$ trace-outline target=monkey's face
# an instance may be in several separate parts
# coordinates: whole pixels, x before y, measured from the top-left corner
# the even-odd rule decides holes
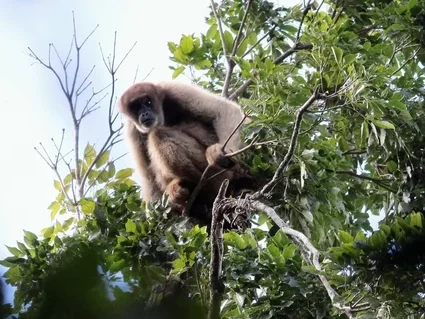
[[[164,117],[162,107],[162,98],[156,86],[150,83],[138,83],[129,88],[123,95],[120,102],[119,111],[129,119],[141,133],[147,134],[153,128],[164,124]]]

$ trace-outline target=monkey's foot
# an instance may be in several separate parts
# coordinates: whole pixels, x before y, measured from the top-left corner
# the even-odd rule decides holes
[[[235,164],[235,162],[231,159],[227,157],[226,157],[221,144],[216,143],[208,147],[206,151],[206,157],[209,165],[220,168],[228,169],[232,168]]]
[[[178,179],[173,179],[168,185],[166,190],[169,197],[169,201],[173,203],[173,205],[178,206],[184,207],[184,206],[190,195],[190,190],[182,181]]]

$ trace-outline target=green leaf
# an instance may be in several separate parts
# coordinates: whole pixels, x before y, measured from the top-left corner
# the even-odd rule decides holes
[[[110,163],[108,166],[108,174],[109,178],[115,177],[114,176],[116,172],[115,166],[114,163]]]
[[[55,227],[53,225],[47,228],[42,229],[41,232],[44,238],[46,238],[46,239],[51,237],[54,231]]]
[[[74,221],[76,219],[73,217],[70,218],[64,221],[63,225],[62,226],[63,230],[66,231],[67,231]]]
[[[51,208],[51,220],[55,220],[54,219],[59,211],[61,207],[61,206],[58,202],[54,201],[56,202],[52,202],[52,203],[49,207],[50,210]]]
[[[115,273],[121,270],[125,267],[125,260],[123,259],[120,260],[115,262],[109,267],[109,270],[113,273]]]
[[[62,187],[60,182],[56,180],[54,180],[54,188],[58,190],[58,191],[62,191]]]
[[[289,259],[293,258],[295,255],[296,250],[296,246],[293,244],[291,244],[283,250],[283,256],[286,260]]]
[[[186,64],[186,62],[188,58],[185,54],[183,54],[180,48],[177,48],[174,52],[174,58],[175,58],[177,62],[184,64]]]
[[[395,126],[391,123],[387,121],[384,121],[374,120],[372,121],[374,125],[380,128],[387,129],[395,129]]]
[[[176,51],[177,45],[173,42],[169,42],[167,43],[169,51],[172,53],[174,53],[175,49]]]
[[[292,25],[288,25],[290,24],[281,26],[281,29],[284,30],[288,31],[290,34],[295,35],[297,33],[298,29],[298,28]]]
[[[21,257],[25,256],[25,253],[24,253],[17,248],[13,247],[8,247],[10,246],[5,245],[6,247],[13,256],[17,257]]]
[[[183,36],[180,41],[180,49],[182,53],[186,55],[190,53],[194,50],[194,45],[192,36]]]
[[[24,229],[24,242],[31,248],[35,248],[33,247],[38,246],[39,242],[38,241],[38,237],[33,233],[29,231],[25,231]]]
[[[127,169],[122,169],[117,172],[115,176],[118,179],[124,179],[130,177],[132,175],[133,171],[131,168],[125,168]]]
[[[237,50],[236,52],[236,56],[242,57],[241,56],[246,52],[248,45],[248,39],[244,39],[239,45]]]
[[[419,213],[413,213],[409,215],[410,219],[410,226],[414,227],[415,229],[420,230],[423,228],[422,219],[422,215]]]
[[[225,43],[224,44],[226,48],[228,53],[232,52],[233,40],[232,34],[228,31],[226,30],[224,33],[224,39]]]
[[[353,238],[352,235],[344,231],[341,231],[340,229],[338,236],[341,242],[345,243],[349,243],[353,242]]]
[[[106,150],[108,151],[105,151],[101,154],[96,162],[96,168],[99,168],[107,163],[109,159],[110,151],[111,150]]]
[[[337,47],[332,47],[332,51],[335,59],[339,66],[341,64],[343,55],[343,51]]]
[[[137,234],[137,227],[135,222],[130,219],[128,219],[125,225],[126,232],[131,233]]]
[[[79,201],[79,205],[81,206],[81,209],[83,213],[88,215],[93,213],[96,206],[94,201],[84,198]]]
[[[395,172],[398,168],[397,163],[391,160],[386,163],[387,165],[387,167],[390,173],[391,173]]]
[[[96,155],[96,150],[89,144],[87,144],[84,151],[84,158],[85,162],[89,165],[93,162]]]
[[[344,57],[344,64],[345,66],[350,64],[354,62],[355,61],[357,56],[355,55],[357,54],[349,54]]]
[[[242,237],[238,234],[234,232],[229,232],[224,234],[224,239],[226,240],[232,245],[236,247],[241,250],[242,250],[246,249],[248,245]]]
[[[178,77],[183,71],[184,73],[185,67],[183,66],[178,67],[175,71],[174,71],[172,75],[172,79],[174,79]]]
[[[63,181],[65,185],[67,185],[71,184],[71,183],[73,179],[73,178],[72,174],[67,174],[64,179]]]
[[[383,231],[379,230],[379,231],[374,232],[370,238],[369,239],[370,244],[377,250],[385,248],[387,244],[387,242],[385,234]]]
[[[23,252],[27,252],[28,250],[24,243],[17,241],[18,248]]]

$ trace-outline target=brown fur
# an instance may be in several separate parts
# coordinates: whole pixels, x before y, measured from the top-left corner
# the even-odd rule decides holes
[[[213,165],[210,176],[225,168],[231,168],[234,162],[225,157],[221,149],[224,142],[242,119],[243,115],[241,109],[237,104],[190,84],[185,84],[174,81],[166,81],[155,83],[144,82],[132,85],[122,96],[119,101],[118,109],[125,119],[125,135],[136,164],[136,169],[141,179],[142,185],[142,198],[147,201],[154,201],[160,198],[165,191],[168,195],[171,205],[179,211],[183,208],[191,192],[199,181],[203,172],[208,165]],[[222,181],[226,178],[232,180],[235,171],[231,169],[210,181],[203,189],[200,197],[210,205],[214,198]],[[144,126],[139,120],[137,111],[140,112],[139,101],[144,101],[147,96],[153,101],[150,107],[155,118],[154,123],[148,127]],[[242,143],[238,130],[232,137],[226,147],[225,152],[235,151],[241,148]]]

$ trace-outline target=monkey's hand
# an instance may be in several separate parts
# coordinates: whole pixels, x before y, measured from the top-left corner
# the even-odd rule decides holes
[[[217,168],[224,169],[230,169],[234,167],[235,166],[235,162],[230,158],[226,157],[224,152],[222,149],[222,145],[218,143],[217,143],[208,147],[206,151],[206,157],[209,165]]]

